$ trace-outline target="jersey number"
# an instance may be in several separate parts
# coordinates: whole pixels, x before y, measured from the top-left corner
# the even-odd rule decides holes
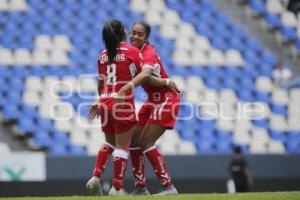
[[[116,85],[116,64],[112,63],[112,64],[107,65],[107,85]]]

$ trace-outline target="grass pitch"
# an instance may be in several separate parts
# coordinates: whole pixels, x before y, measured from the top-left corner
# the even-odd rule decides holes
[[[97,196],[99,197],[91,196],[72,196],[50,197],[13,197],[0,198],[0,200],[4,199],[11,200],[68,200],[97,200],[101,199],[106,200],[300,200],[300,191],[298,192],[268,192],[235,194],[182,194],[174,196],[121,196],[117,197],[107,196]]]

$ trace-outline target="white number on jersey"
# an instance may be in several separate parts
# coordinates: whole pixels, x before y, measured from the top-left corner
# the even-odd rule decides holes
[[[107,85],[111,85],[110,86],[116,85],[116,64],[112,63],[112,64],[107,65]]]

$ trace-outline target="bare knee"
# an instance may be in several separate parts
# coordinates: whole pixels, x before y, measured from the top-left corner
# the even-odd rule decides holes
[[[147,150],[148,149],[153,146],[154,146],[154,143],[153,142],[145,141],[141,141],[140,143],[140,147],[142,150],[143,151]]]

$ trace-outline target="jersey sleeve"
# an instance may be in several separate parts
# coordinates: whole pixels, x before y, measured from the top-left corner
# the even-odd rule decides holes
[[[154,68],[154,67],[157,62],[156,54],[155,50],[151,49],[149,50],[147,50],[143,55],[143,67],[149,67]]]
[[[133,76],[141,72],[143,64],[143,55],[138,51],[140,50],[135,49],[134,48],[131,52],[130,56],[133,62],[134,66],[130,66],[131,73]]]

